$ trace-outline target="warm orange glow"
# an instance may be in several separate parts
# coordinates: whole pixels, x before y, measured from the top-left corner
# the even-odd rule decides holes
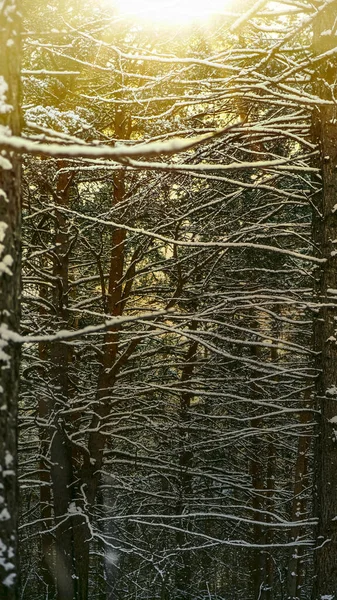
[[[229,0],[111,0],[117,8],[120,15],[147,22],[150,21],[170,25],[179,25],[188,24],[194,21],[202,22],[213,15],[218,14],[225,11],[225,7]]]

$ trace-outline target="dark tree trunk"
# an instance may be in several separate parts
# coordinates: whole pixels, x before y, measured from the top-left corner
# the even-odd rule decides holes
[[[313,130],[319,145],[319,156],[322,179],[322,191],[317,201],[314,222],[314,240],[325,261],[320,270],[317,285],[319,309],[314,329],[315,348],[319,353],[317,364],[319,374],[316,385],[316,400],[320,415],[318,422],[318,437],[315,449],[315,489],[314,501],[318,525],[315,555],[315,579],[312,599],[317,600],[323,598],[337,598],[337,420],[337,354],[336,331],[337,303],[337,179],[336,175],[337,159],[337,111],[332,92],[336,93],[336,59],[328,57],[318,68],[316,74],[316,91],[326,103],[319,105],[315,112],[313,122]],[[333,25],[337,16],[337,1],[327,5],[317,17],[314,32],[314,50],[316,54],[322,54],[337,45]]]
[[[177,514],[182,514],[189,511],[189,500],[192,495],[192,476],[191,471],[193,463],[193,454],[191,448],[190,432],[189,432],[191,416],[190,412],[191,402],[193,398],[193,392],[183,392],[180,399],[179,422],[179,495],[176,508]],[[181,519],[180,526],[182,531],[178,531],[176,537],[177,545],[180,552],[177,563],[175,580],[176,588],[176,599],[191,598],[191,590],[193,569],[192,558],[192,551],[188,550],[189,538],[188,532],[192,526],[188,519],[186,523]],[[198,341],[193,341],[190,345],[185,358],[185,363],[182,370],[181,381],[183,386],[187,389],[194,370],[198,345]],[[196,329],[197,323],[193,322],[191,327],[192,331]],[[184,527],[187,532],[183,531]]]
[[[20,312],[21,269],[20,258],[21,224],[20,219],[21,165],[18,157],[7,154],[3,151],[0,155],[0,596],[1,600],[14,600],[18,593],[17,520],[18,508],[17,485],[17,417],[19,366],[19,348],[8,340],[6,333],[10,331],[17,332],[19,328]],[[0,130],[5,127],[17,136],[20,132],[20,32],[19,3],[12,0],[5,0],[0,6]]]
[[[65,420],[63,415],[69,401],[69,383],[68,379],[69,351],[69,346],[61,342],[54,342],[51,348],[51,370],[53,397],[51,416],[53,426],[51,446],[51,475],[53,495],[53,505],[56,524],[55,535],[55,576],[58,600],[72,600],[76,598],[75,591],[76,574],[73,549],[73,517],[69,512],[72,500],[73,467],[71,445],[68,439]],[[55,312],[58,320],[57,324],[60,329],[65,329],[68,325],[68,288],[69,242],[68,223],[61,210],[55,210],[56,229],[53,274],[55,282],[53,303]],[[59,208],[68,207],[70,187],[72,177],[64,169],[57,179],[57,199]],[[61,168],[67,166],[60,163]]]
[[[50,468],[50,459],[49,455],[51,437],[49,425],[49,420],[51,408],[51,404],[43,384],[38,397],[38,416],[40,423],[38,431],[39,435],[39,451],[40,503],[41,531],[41,545],[40,549],[41,557],[41,575],[44,586],[46,598],[54,596],[55,583],[53,575],[55,559],[54,554],[54,537],[50,530],[53,516],[52,511],[51,477]],[[49,345],[44,341],[39,343],[38,350],[40,362],[40,366],[43,378],[47,377],[48,365],[50,358]],[[44,303],[48,300],[48,289],[44,284],[40,284],[39,296],[41,300],[39,311],[42,320],[47,317],[48,312]],[[40,257],[40,268],[42,272],[46,267],[46,261],[44,257]],[[32,239],[32,245],[37,244],[37,232]]]
[[[264,525],[272,522],[272,515],[275,509],[276,452],[275,446],[271,433],[269,438],[263,434],[263,417],[252,419],[252,427],[257,430],[251,448],[250,472],[252,480],[253,496],[252,501],[254,512],[253,540],[255,544],[269,545],[271,549],[256,548],[253,553],[251,570],[252,580],[252,590],[254,600],[274,600],[274,569],[275,562],[272,552],[272,546],[275,534],[272,528]],[[260,388],[258,383],[253,381],[251,385],[251,393],[254,398],[259,398],[265,394],[264,390]],[[273,338],[281,337],[278,321],[271,324],[271,333]],[[270,362],[277,362],[279,358],[277,345],[271,347]],[[257,344],[252,350],[252,354],[257,361],[261,358],[261,349]],[[261,326],[258,320],[254,320],[253,327],[257,332]],[[277,376],[273,380],[273,385],[277,388],[279,383]],[[276,306],[273,310],[277,313],[280,309]]]
[[[40,444],[39,458],[40,480],[40,495],[41,533],[41,574],[45,586],[47,599],[54,589],[53,568],[54,561],[53,542],[53,536],[49,531],[52,520],[52,509],[51,486],[50,467],[46,459],[48,452],[50,441],[50,433],[47,425],[50,412],[50,407],[47,399],[44,394],[38,400],[38,414],[40,419],[44,426],[39,428]],[[44,342],[39,343],[39,357],[43,365],[46,365],[48,358],[47,344]],[[46,295],[44,287],[41,287],[40,296],[43,299]],[[43,372],[46,372],[45,367]]]
[[[311,443],[312,433],[311,431],[298,437],[298,442],[297,454],[294,472],[294,478],[293,497],[291,509],[291,521],[298,521],[304,518],[307,512],[307,499],[305,495],[305,491],[308,484],[309,452]],[[290,550],[287,577],[287,600],[296,600],[300,597],[303,580],[303,561],[302,557],[303,551],[301,546],[293,546]],[[304,532],[304,527],[299,526],[291,530],[290,542],[296,542]],[[310,421],[310,412],[301,412],[300,422],[304,427],[309,425]],[[304,407],[310,407],[311,386],[306,389],[304,400]]]
[[[90,427],[91,431],[88,442],[88,454],[84,458],[83,465],[79,473],[82,488],[85,492],[87,506],[92,507],[95,502],[100,481],[100,472],[103,460],[103,454],[106,443],[106,436],[102,435],[100,428],[104,425],[111,409],[110,401],[117,373],[137,344],[137,340],[131,342],[129,349],[125,352],[122,358],[118,360],[118,353],[119,333],[117,328],[106,332],[103,343],[101,362],[96,395],[97,405]],[[125,257],[125,249],[126,231],[122,229],[115,229],[112,234],[108,287],[107,294],[102,289],[102,294],[104,301],[104,310],[108,316],[121,316],[126,302],[125,298],[130,290],[133,280],[133,275],[129,273],[129,280],[123,287],[123,277]],[[89,555],[91,535],[86,521],[82,518],[80,535],[81,551],[81,569],[80,578],[81,592],[78,600],[86,600],[88,591],[89,561]],[[118,107],[115,116],[115,138],[126,139],[130,137],[131,129],[129,117]],[[125,171],[121,170],[114,175],[114,183],[113,204],[117,205],[125,199]]]
[[[267,512],[266,515],[266,522],[271,523],[271,515],[274,511],[274,506],[276,466],[276,453],[274,444],[271,440],[268,444],[267,455],[267,465],[266,484],[267,488],[265,504]],[[271,549],[266,551],[266,583],[264,593],[261,597],[261,600],[273,600],[274,596],[274,561],[272,553],[272,545],[274,537],[273,529],[270,527],[266,529],[266,543],[271,545]]]
[[[265,533],[262,523],[265,498],[265,460],[264,445],[258,432],[262,427],[262,420],[256,417],[252,422],[252,426],[256,431],[255,435],[252,442],[250,465],[250,472],[252,484],[252,506],[254,511],[253,516],[255,523],[253,526],[253,540],[254,544],[266,544]],[[266,576],[266,556],[264,551],[259,548],[254,548],[251,559],[251,567],[252,589],[254,600],[261,599],[264,591]],[[256,382],[251,382],[251,392],[253,398],[260,398],[261,394],[261,390]],[[260,350],[257,345],[252,348],[252,354],[258,361],[260,354]],[[253,326],[258,332],[259,324],[255,321]]]

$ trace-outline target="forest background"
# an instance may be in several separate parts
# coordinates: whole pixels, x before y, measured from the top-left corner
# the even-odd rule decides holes
[[[337,290],[337,113],[336,108],[337,0],[243,1],[228,4],[213,18],[173,25],[121,16],[112,2],[0,0],[0,358],[1,362],[0,453],[0,596],[2,600],[22,599],[271,600],[335,600],[337,596],[337,348],[336,344]]]

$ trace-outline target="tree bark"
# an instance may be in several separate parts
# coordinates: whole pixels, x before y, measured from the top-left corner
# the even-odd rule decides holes
[[[18,566],[17,523],[18,505],[17,482],[17,416],[20,349],[6,338],[8,331],[18,332],[20,320],[21,267],[20,260],[21,226],[21,165],[18,156],[11,156],[0,148],[0,599],[5,600],[12,600],[18,597]],[[0,7],[0,130],[16,135],[20,134],[20,60],[21,56],[19,2],[12,0],[4,0]]]
[[[332,95],[336,90],[336,59],[329,58],[316,70],[316,92],[326,103],[316,108],[313,120],[313,130],[319,145],[319,157],[322,180],[322,190],[317,200],[314,222],[314,240],[325,262],[319,271],[317,285],[319,309],[314,328],[315,348],[319,354],[317,362],[318,376],[316,384],[316,402],[320,415],[318,421],[318,436],[315,449],[314,486],[314,504],[318,523],[315,553],[315,579],[312,596],[313,600],[324,598],[335,600],[337,596],[337,406],[337,354],[336,331],[337,305],[337,214],[336,210],[337,188],[336,168],[337,164],[337,109]],[[314,52],[319,55],[336,46],[333,27],[337,14],[337,1],[326,5],[317,16],[314,31]]]
[[[307,511],[307,498],[305,495],[305,490],[308,484],[307,480],[309,467],[309,453],[312,436],[312,431],[299,435],[298,442],[297,454],[294,472],[294,480],[293,497],[291,509],[291,521],[298,521],[303,518]],[[291,547],[288,565],[287,580],[287,600],[296,600],[300,597],[303,580],[303,562],[302,558],[303,550],[301,546]],[[299,526],[291,530],[290,541],[293,542],[299,539],[304,532],[304,527]],[[302,412],[300,416],[300,422],[305,427],[309,425],[310,421],[310,411],[306,412]],[[311,392],[311,386],[308,386],[304,396],[304,407],[309,407]]]
[[[39,448],[40,490],[41,538],[41,574],[45,586],[47,598],[54,588],[53,569],[54,560],[53,537],[49,531],[52,520],[52,509],[51,486],[50,467],[46,458],[48,453],[50,442],[49,427],[47,427],[48,420],[50,413],[50,406],[48,400],[43,394],[38,400],[38,414],[40,419],[44,426],[39,428],[40,444]],[[46,342],[40,342],[39,347],[39,357],[43,365],[45,366],[49,357]],[[46,296],[45,289],[41,285],[40,294],[41,299]],[[45,309],[40,309],[41,313]]]
[[[254,544],[265,544],[265,532],[261,522],[263,519],[263,511],[265,499],[265,461],[264,446],[260,436],[257,432],[262,428],[262,420],[256,417],[252,422],[252,428],[255,428],[256,432],[252,442],[250,465],[250,472],[252,484],[252,500],[253,516],[255,523],[253,526],[253,540]],[[264,551],[259,548],[254,548],[251,559],[251,579],[253,596],[254,600],[259,600],[263,597],[266,577],[266,556]],[[259,398],[261,394],[261,390],[256,382],[251,382],[251,392],[254,399]],[[258,360],[260,355],[260,350],[258,346],[253,346],[251,353]],[[260,325],[255,320],[253,326],[257,331]]]
[[[191,404],[194,394],[193,392],[182,392],[180,399],[178,439],[179,445],[179,495],[176,510],[177,514],[181,515],[188,510],[188,506],[192,493],[192,479],[191,470],[193,463],[193,454],[191,448],[191,444],[189,428],[190,424],[191,416],[190,412]],[[177,546],[180,551],[176,567],[175,585],[176,589],[176,599],[191,598],[191,593],[192,575],[193,571],[192,562],[192,551],[188,550],[189,538],[188,534],[184,531],[178,531],[176,535]],[[192,341],[186,354],[185,363],[182,370],[181,379],[182,385],[187,388],[193,375],[198,347],[198,341]],[[181,529],[186,528],[187,532],[192,526],[187,518],[186,524],[181,520]],[[191,327],[191,331],[195,330],[197,326],[197,322],[192,322]]]
[[[53,397],[51,412],[52,431],[51,452],[51,475],[53,495],[53,506],[56,525],[55,534],[55,576],[58,600],[73,600],[76,596],[76,567],[74,558],[73,539],[73,515],[68,514],[72,500],[73,469],[71,445],[68,439],[63,411],[68,406],[69,398],[68,368],[69,362],[69,346],[61,342],[54,342],[51,349],[51,370]],[[56,227],[53,275],[55,281],[53,304],[60,328],[66,328],[68,324],[68,282],[69,260],[69,242],[68,223],[61,210],[55,210]],[[73,176],[68,174],[65,170],[59,176],[57,182],[57,201],[60,208],[68,206],[71,181]],[[65,168],[64,164],[60,163],[58,167]]]
[[[91,431],[88,441],[88,453],[84,458],[83,464],[79,472],[81,487],[85,494],[85,502],[89,508],[94,505],[100,480],[100,475],[103,459],[103,454],[106,443],[106,436],[101,433],[100,428],[104,425],[111,409],[110,401],[117,373],[137,344],[137,338],[132,343],[119,361],[118,352],[119,335],[118,328],[107,331],[104,337],[101,362],[96,393],[97,406],[90,427]],[[132,285],[133,278],[130,274],[131,281],[123,286],[123,277],[125,257],[125,247],[126,233],[125,229],[115,229],[112,234],[108,288],[108,295],[103,294],[105,302],[104,310],[110,316],[122,316],[125,304],[125,288]],[[89,561],[89,554],[91,535],[87,521],[82,517],[80,537],[82,554],[80,580],[81,590],[78,600],[86,600],[88,591]],[[130,137],[130,118],[118,107],[115,114],[115,138],[126,139]],[[121,170],[114,175],[114,183],[113,204],[117,205],[125,199],[125,171]]]

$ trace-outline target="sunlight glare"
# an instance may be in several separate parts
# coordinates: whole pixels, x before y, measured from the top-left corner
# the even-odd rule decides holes
[[[179,25],[188,24],[195,21],[202,21],[215,15],[224,12],[226,4],[229,0],[113,0],[120,15],[143,21],[160,23],[170,25]]]

